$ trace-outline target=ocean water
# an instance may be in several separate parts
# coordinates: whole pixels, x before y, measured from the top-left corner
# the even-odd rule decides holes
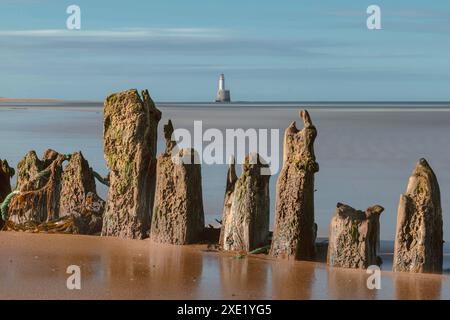
[[[386,208],[381,217],[381,239],[394,240],[397,209],[400,194],[404,192],[410,175],[417,161],[423,156],[427,159],[437,175],[441,189],[445,240],[450,238],[450,107],[445,104],[425,104],[404,103],[400,104],[324,103],[243,103],[227,104],[187,103],[159,103],[158,107],[164,114],[159,126],[158,154],[163,151],[164,144],[162,132],[163,125],[170,117],[175,127],[192,130],[194,121],[202,120],[204,130],[215,127],[220,130],[240,128],[280,129],[279,146],[285,129],[292,121],[297,121],[298,128],[303,127],[297,112],[306,106],[318,131],[315,150],[320,169],[316,176],[315,208],[320,237],[328,236],[328,226],[338,201],[360,209],[364,209],[377,203]],[[28,104],[0,104],[0,158],[8,160],[15,167],[28,150],[36,150],[39,156],[48,148],[67,153],[81,150],[94,169],[105,176],[107,170],[103,156],[102,137],[102,103],[74,102],[70,103]],[[202,165],[203,195],[207,223],[217,225],[214,219],[221,219],[227,165]],[[271,223],[274,217],[273,212],[277,174],[270,179],[271,193]],[[107,198],[107,190],[98,183],[99,194]],[[281,160],[281,147],[278,151]]]

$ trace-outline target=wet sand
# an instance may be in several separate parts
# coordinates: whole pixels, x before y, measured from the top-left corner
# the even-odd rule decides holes
[[[237,259],[234,254],[207,251],[204,245],[186,246],[156,245],[148,240],[126,240],[104,237],[36,234],[0,232],[0,299],[450,299],[450,277],[445,275],[420,275],[398,274],[382,271],[381,290],[369,290],[366,285],[367,275],[365,271],[331,268],[322,263],[277,261],[261,255]],[[69,290],[66,286],[67,275],[66,270],[69,265],[78,265],[81,269],[81,290]]]

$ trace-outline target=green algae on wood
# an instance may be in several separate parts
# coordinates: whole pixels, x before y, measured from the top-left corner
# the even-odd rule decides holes
[[[220,239],[220,245],[224,250],[248,252],[267,244],[268,240],[269,232],[270,202],[269,197],[269,182],[270,176],[262,174],[264,168],[268,168],[268,166],[258,154],[250,154],[245,159],[241,176],[237,178],[234,170],[234,161],[230,164],[227,176],[227,183],[222,221],[222,225]]]
[[[105,99],[104,108],[103,134],[104,138],[104,156],[110,171],[109,184],[109,195],[103,221],[102,235],[127,238],[142,239],[148,237],[151,219],[156,178],[156,159],[157,127],[162,114],[155,106],[147,90],[142,91],[141,97],[136,89],[112,94]]]
[[[8,212],[8,219],[6,223],[6,230],[37,232],[54,232],[92,234],[98,234],[101,229],[104,201],[97,196],[93,171],[80,152],[69,155],[64,155],[50,149],[45,152],[42,160],[38,159],[34,151],[29,152],[20,163],[19,168],[18,187],[17,192],[9,205]],[[63,163],[67,161],[67,165],[63,168]]]
[[[9,166],[8,162],[5,160],[1,160],[0,158],[0,204],[11,192],[11,179],[15,174],[15,170]]]
[[[275,212],[275,224],[270,254],[274,257],[287,259],[308,260],[314,259],[315,249],[316,226],[314,219],[314,174],[319,171],[319,166],[316,160],[314,150],[314,142],[317,135],[317,131],[307,111],[300,111],[300,116],[303,121],[304,126],[303,130],[298,130],[294,121],[285,131],[283,150],[283,166],[277,182]]]
[[[397,226],[394,251],[393,271],[421,273],[425,272],[434,273],[442,273],[443,261],[443,222],[440,193],[440,189],[437,178],[431,167],[425,159],[420,159],[417,163],[413,171],[408,183],[406,192],[400,196],[397,219]]]
[[[158,157],[157,164],[157,178],[154,205],[150,236],[152,241],[159,243],[165,243],[181,245],[193,243],[199,241],[204,229],[204,215],[202,194],[201,173],[201,165],[195,160],[198,156],[194,149],[179,149],[176,144],[172,139],[172,134],[174,130],[171,120],[164,127],[164,133],[166,141],[166,150]]]
[[[376,265],[379,260],[377,253],[379,242],[380,225],[379,220],[380,215],[385,209],[378,205],[373,206],[364,211],[356,210],[349,206],[338,202],[335,214],[330,223],[330,227],[327,262],[331,266],[336,267],[365,269],[372,265]]]

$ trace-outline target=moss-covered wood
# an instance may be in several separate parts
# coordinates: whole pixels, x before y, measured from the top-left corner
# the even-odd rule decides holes
[[[148,237],[150,226],[155,186],[157,127],[162,114],[155,106],[147,90],[143,91],[141,97],[136,89],[130,90],[113,94],[106,98],[104,105],[104,156],[110,171],[110,182],[109,195],[103,221],[102,235],[141,239]]]
[[[43,159],[38,159],[34,151],[29,152],[19,164],[19,173],[17,194],[12,198],[8,211],[8,219],[6,225],[7,230],[35,232],[57,232],[87,234],[97,234],[101,231],[104,206],[104,201],[97,196],[93,173],[88,163],[83,157],[81,152],[70,155],[64,155],[50,149],[45,152]],[[67,165],[63,168],[63,163],[67,161]]]
[[[385,209],[378,205],[373,206],[364,211],[356,210],[349,206],[338,202],[335,214],[331,220],[330,227],[327,262],[331,266],[336,267],[365,269],[372,265],[377,265],[380,261],[377,255],[379,244],[380,225],[379,220],[380,215]]]
[[[59,218],[60,199],[61,189],[61,179],[63,168],[63,162],[67,160],[66,156],[49,149],[46,151],[42,160],[37,157],[34,151],[28,152],[24,159],[19,162],[18,169],[18,174],[17,189],[20,193],[15,196],[10,204],[8,214],[10,222],[18,225],[22,225],[31,222],[38,224],[48,222]]]
[[[15,170],[9,166],[8,162],[5,160],[1,160],[0,158],[0,202],[1,204],[6,197],[7,195],[11,193],[11,179],[15,174]]]
[[[406,192],[401,195],[398,208],[397,225],[394,253],[393,271],[410,272],[414,272],[419,273],[424,272],[439,273],[442,271],[443,259],[443,223],[439,184],[435,174],[425,159],[420,159],[417,164],[409,180]]]
[[[301,111],[300,116],[305,126],[302,130],[298,130],[294,121],[285,131],[283,150],[283,166],[277,182],[275,212],[275,224],[270,254],[275,257],[288,259],[313,260],[315,253],[316,226],[314,219],[314,175],[319,169],[314,152],[314,142],[317,135],[317,131],[307,111]]]
[[[88,161],[84,157],[80,151],[71,155],[69,160],[63,171],[61,178],[60,210],[59,217],[73,216],[78,227],[80,233],[89,234],[100,234],[102,229],[103,217],[105,206],[105,201],[98,196],[96,190],[96,184],[93,170],[89,165]]]
[[[1,160],[0,158],[0,205],[3,206],[3,202],[8,196],[11,192],[11,179],[15,174],[15,170],[9,166],[8,162],[5,160]],[[0,230],[2,229],[4,222],[2,218],[0,216]]]
[[[157,179],[154,205],[150,236],[153,241],[160,243],[165,243],[182,245],[193,243],[199,240],[204,230],[204,218],[201,177],[201,165],[194,159],[198,157],[194,149],[178,149],[175,142],[172,140],[173,126],[171,120],[164,126],[164,130],[166,142],[166,147],[165,152],[158,157],[157,166]]]
[[[270,176],[261,174],[263,169],[268,167],[257,153],[246,157],[243,166],[242,175],[235,181],[234,163],[230,164],[227,179],[227,185],[225,197],[221,232],[220,239],[220,245],[225,250],[248,252],[267,245],[269,230],[270,203],[269,196],[269,182]]]

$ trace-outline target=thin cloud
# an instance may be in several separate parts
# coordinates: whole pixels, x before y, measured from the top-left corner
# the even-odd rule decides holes
[[[173,37],[190,38],[203,38],[208,37],[217,38],[226,36],[224,30],[219,29],[197,28],[128,28],[126,29],[104,30],[77,30],[55,29],[22,30],[0,30],[0,37],[37,37],[50,38],[54,37],[59,38],[83,37],[88,38],[116,38],[120,39],[133,38]]]
[[[450,11],[424,10],[419,10],[405,9],[401,10],[395,9],[396,10],[389,9],[385,9],[382,5],[381,10],[383,16],[391,18],[419,18],[442,19],[448,19],[450,16]],[[366,13],[365,9],[363,8],[356,10],[356,9],[328,11],[329,12],[324,13],[329,16],[356,18],[365,17]]]
[[[32,51],[34,54],[61,51],[100,53],[109,55],[125,53],[130,56],[143,53],[148,54],[204,55],[208,54],[234,56],[238,55],[267,56],[288,56],[301,57],[310,56],[320,58],[330,49],[350,46],[351,42],[326,39],[280,38],[254,37],[244,36],[232,29],[196,28],[128,28],[126,29],[102,30],[83,30],[75,31],[60,29],[19,30],[0,30],[0,47],[3,51],[18,54]]]

